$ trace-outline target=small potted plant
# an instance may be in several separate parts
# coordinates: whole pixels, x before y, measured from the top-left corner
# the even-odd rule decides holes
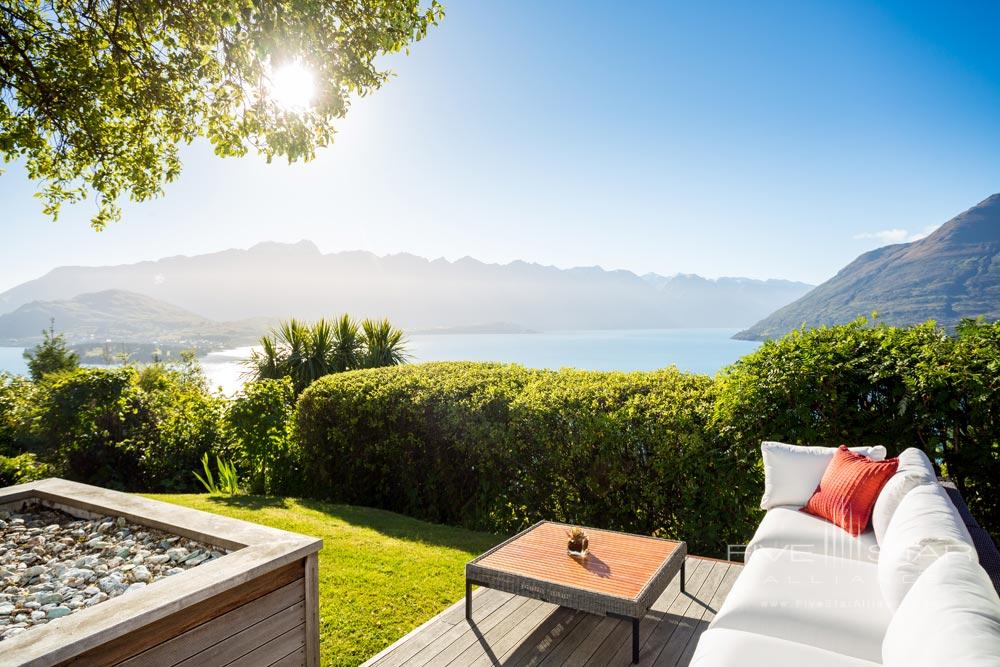
[[[566,532],[569,538],[568,545],[568,554],[573,557],[583,558],[587,556],[589,540],[583,529],[579,527],[574,527]]]

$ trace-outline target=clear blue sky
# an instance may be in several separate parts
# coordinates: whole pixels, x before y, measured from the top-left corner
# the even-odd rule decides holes
[[[1000,11],[998,4],[893,2],[624,3],[451,0],[445,22],[407,55],[388,59],[398,76],[380,91],[354,105],[334,145],[309,164],[267,165],[257,158],[217,159],[204,144],[186,148],[184,172],[159,201],[127,205],[125,221],[97,235],[86,226],[91,209],[68,210],[57,224],[45,220],[21,170],[14,164],[1,178],[0,290],[61,265],[117,263],[251,245],[262,240],[312,239],[325,251],[356,249],[505,262],[517,258],[560,266],[590,265],[646,271],[824,280],[862,251],[922,233],[1000,189]]]

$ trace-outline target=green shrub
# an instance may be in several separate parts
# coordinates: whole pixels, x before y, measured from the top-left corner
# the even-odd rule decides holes
[[[23,453],[16,456],[0,456],[0,487],[28,482],[52,476],[52,470],[50,466],[37,460],[36,455],[31,453]]]
[[[672,536],[682,535],[702,553],[720,551],[720,545],[742,534],[743,525],[733,519],[733,495],[725,489],[741,475],[705,433],[711,398],[711,379],[668,369],[652,373],[602,373],[566,370],[556,372],[493,364],[441,363],[342,374],[320,379],[301,396],[296,419],[296,437],[303,451],[304,465],[318,485],[311,490],[318,495],[382,507],[437,521],[508,533],[545,518]]]
[[[138,454],[125,445],[141,420],[142,401],[136,386],[137,374],[134,369],[128,368],[110,370],[83,368],[78,370],[51,374],[37,386],[38,394],[33,422],[34,434],[41,446],[40,456],[55,467],[60,475],[71,479],[114,488],[135,488],[140,481]]]
[[[127,448],[140,454],[139,462],[141,478],[140,488],[144,490],[174,492],[190,491],[199,488],[190,471],[199,467],[202,456],[207,453],[229,457],[233,448],[224,423],[227,402],[225,398],[207,391],[199,369],[182,368],[178,369],[154,365],[143,368],[139,384],[141,407],[141,426],[122,444]],[[143,380],[150,368],[161,368],[159,382],[145,386]]]
[[[0,456],[4,455],[13,456],[25,450],[30,444],[30,436],[27,428],[30,422],[30,413],[35,397],[35,384],[24,377],[0,372]]]
[[[835,446],[845,442],[887,446],[891,455],[908,446],[921,447],[933,457],[941,438],[939,431],[943,416],[934,376],[940,372],[941,351],[952,343],[945,334],[930,324],[905,329],[882,326],[870,327],[859,321],[848,325],[792,333],[777,341],[769,341],[721,373],[713,423],[722,437],[742,447],[756,449],[762,439],[773,439],[791,443]],[[920,377],[922,367],[931,371],[927,378]]]
[[[302,489],[302,473],[297,450],[291,442],[290,433],[296,398],[291,379],[286,377],[279,380],[270,379],[248,382],[229,404],[225,416],[226,424],[235,446],[234,450],[240,470],[245,471],[251,494],[298,495]]]
[[[131,367],[111,369],[84,368],[50,375],[36,385],[37,393],[31,420],[32,433],[40,458],[51,464],[59,475],[72,479],[113,488],[172,491],[195,490],[198,484],[191,474],[205,452],[225,452],[228,448],[222,418],[224,399],[206,392],[200,379],[182,371],[156,366],[141,372]]]
[[[996,539],[1000,537],[1000,324],[964,323],[958,327],[958,337],[944,361],[950,362],[951,372],[937,382],[938,401],[947,405],[951,418],[944,458],[947,474],[956,481],[976,518]]]
[[[49,373],[70,371],[80,366],[78,354],[69,349],[62,334],[56,334],[54,328],[54,320],[52,320],[48,329],[42,331],[43,341],[32,348],[23,352],[31,378],[37,381]]]

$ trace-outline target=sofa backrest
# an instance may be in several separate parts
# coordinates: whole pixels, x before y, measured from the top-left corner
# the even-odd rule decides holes
[[[1000,551],[989,534],[973,517],[956,485],[952,481],[942,479],[940,482],[959,513],[969,532],[978,555],[979,562],[990,578],[996,591],[1000,594]]]
[[[880,548],[878,564],[880,586],[886,602],[893,610],[898,607],[921,574],[941,556],[954,552],[962,552],[972,559],[978,560],[971,537],[958,512],[943,487],[935,483],[920,486],[910,491],[902,501],[893,515]]]
[[[966,555],[954,553],[939,558],[920,576],[892,618],[882,644],[882,655],[884,667],[940,667],[944,665],[960,665],[964,667],[996,667],[1000,658],[1000,598],[983,569]]]

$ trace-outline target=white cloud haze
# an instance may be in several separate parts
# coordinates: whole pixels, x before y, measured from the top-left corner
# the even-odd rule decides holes
[[[899,228],[856,234],[853,239],[862,240],[876,240],[885,245],[912,242],[927,237],[941,225],[930,225],[920,231],[911,233],[907,230]]]

